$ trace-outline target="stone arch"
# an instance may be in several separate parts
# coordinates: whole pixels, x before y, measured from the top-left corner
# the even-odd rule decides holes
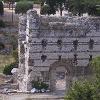
[[[74,72],[73,61],[72,59],[62,59],[59,61],[55,61],[52,65],[51,63],[49,71],[50,75],[50,87],[51,91],[56,91],[56,74],[58,70],[57,69],[62,70],[60,71],[64,71],[65,75],[66,87],[65,91],[66,90],[67,92],[69,88],[70,88],[73,76],[74,76]],[[59,69],[59,68],[60,68],[61,69]]]

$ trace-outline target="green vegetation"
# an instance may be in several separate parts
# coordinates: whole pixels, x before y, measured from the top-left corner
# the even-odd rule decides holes
[[[31,2],[32,5],[32,3],[35,4],[41,4],[41,11],[40,13],[45,15],[46,14],[50,15],[51,14],[55,14],[58,9],[60,11],[60,15],[62,16],[62,12],[64,9],[65,7],[70,13],[71,11],[73,15],[77,15],[81,16],[84,14],[82,13],[87,13],[92,16],[100,16],[100,0],[16,0],[14,1],[18,3],[17,5],[18,6],[17,9],[19,9],[14,11],[19,14],[20,13],[26,13],[27,10],[31,9],[30,4],[27,4],[27,3]],[[11,4],[12,0],[3,0],[6,2],[10,2],[9,5]],[[21,1],[21,4],[18,4],[20,3]]]
[[[60,14],[62,17],[63,6],[66,1],[67,0],[45,0],[40,3],[42,3],[41,6],[42,4],[41,12],[43,8],[44,9],[43,5],[44,7],[45,5],[44,6],[45,1],[48,6],[49,8],[49,11],[47,11],[48,16],[50,14],[55,14],[57,12],[55,11],[59,9],[60,10]]]
[[[100,57],[97,57],[93,59],[91,63],[91,65],[95,74],[95,77],[100,80]]]
[[[100,89],[98,85],[94,83],[86,81],[84,82],[76,82],[71,89],[68,94],[65,98],[65,100],[100,100],[100,98],[99,89]]]
[[[3,20],[0,20],[0,27],[4,28],[6,26]]]
[[[100,57],[96,57],[98,58],[95,58],[92,60],[90,65],[91,65],[93,69],[93,74],[94,72],[93,77],[93,79],[89,81],[90,80],[86,81],[88,80],[81,82],[77,82],[72,86],[71,90],[70,90],[65,98],[65,100],[100,100]]]
[[[49,8],[49,11],[46,11],[48,15],[51,14],[55,14],[58,9],[60,11],[60,15],[62,16],[62,12],[65,7],[70,13],[71,11],[73,15],[77,15],[82,16],[84,12],[85,13],[88,13],[89,15],[96,16],[100,16],[100,0],[91,0],[93,1],[89,0],[67,0],[69,1],[63,0],[41,0],[41,7],[42,5],[41,9],[44,9],[45,3],[49,6],[50,10]]]
[[[3,72],[5,66],[10,64],[14,62],[15,62],[15,60],[12,55],[0,55],[0,73],[4,73]]]
[[[50,8],[48,5],[45,5],[41,7],[40,14],[44,15],[49,14]]]
[[[33,81],[32,83],[32,87],[38,89],[39,90],[43,89],[47,90],[48,89],[48,85],[46,83],[37,81]]]
[[[41,0],[15,0],[15,2],[26,1],[31,1],[35,4],[40,4]]]
[[[71,0],[69,1],[69,5],[68,8],[69,6],[69,11],[70,11],[75,15],[79,14],[78,15],[80,16],[84,13],[88,13],[88,14],[93,16],[97,15],[100,16],[99,13],[100,13],[100,9],[99,11],[97,5],[100,5],[100,0],[91,0],[93,1],[89,0]]]
[[[9,64],[4,67],[3,74],[8,75],[12,75],[11,71],[13,68],[17,68],[17,64],[15,62],[10,64]]]
[[[21,1],[19,2],[18,2],[15,8],[15,13],[18,14],[23,14],[27,12],[28,10],[33,8],[33,2],[29,1]]]
[[[0,15],[2,16],[4,14],[4,10],[2,0],[0,0]]]

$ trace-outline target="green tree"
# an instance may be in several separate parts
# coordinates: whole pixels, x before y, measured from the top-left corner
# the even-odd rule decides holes
[[[31,1],[35,4],[41,4],[41,1],[43,0],[15,0],[15,2],[26,1]]]
[[[41,7],[40,14],[44,15],[49,14],[50,8],[48,5],[45,5]]]
[[[71,89],[68,94],[65,98],[65,100],[100,100],[100,95],[98,90],[98,86],[94,83],[86,81],[82,82],[76,82]]]
[[[55,0],[57,7],[60,11],[60,15],[62,16],[62,12],[64,8],[63,7],[66,1],[67,0]]]
[[[92,80],[85,81],[81,82],[77,82],[72,86],[71,91],[70,89],[67,95],[66,94],[65,100],[100,100],[100,57],[97,57],[93,59],[90,63],[91,66],[93,70],[93,76]]]
[[[2,0],[0,0],[0,15],[2,16],[4,13],[4,9],[3,5]]]
[[[85,11],[85,9],[84,0],[70,0],[69,3],[69,11],[73,13],[75,15],[77,15],[77,13],[80,17]]]
[[[85,8],[86,8],[86,12],[90,15],[94,16],[98,15],[99,12],[100,14],[100,9],[99,11],[97,5],[100,5],[100,0],[91,0],[93,1],[89,0],[84,0]],[[99,16],[100,16],[100,15],[99,14]]]
[[[100,11],[100,10],[97,9],[97,5],[100,5],[100,0],[69,0],[69,5],[68,3],[69,7],[68,5],[69,9],[69,11],[70,11],[75,15],[79,14],[78,15],[80,16],[84,13],[88,13],[90,15],[99,15]]]
[[[28,10],[33,8],[33,2],[29,1],[21,1],[19,2],[18,2],[15,8],[15,13],[18,14],[23,14],[27,12]]]
[[[46,0],[42,2],[42,6],[44,2],[45,3],[50,7],[48,8],[50,8],[48,12],[48,14],[55,14],[57,12],[55,11],[59,9],[60,11],[60,15],[62,16],[63,7],[66,1],[67,0]]]

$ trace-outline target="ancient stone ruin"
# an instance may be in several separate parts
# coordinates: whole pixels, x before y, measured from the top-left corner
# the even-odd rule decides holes
[[[68,16],[58,17],[44,16],[38,15],[36,11],[32,10],[29,10],[26,15],[21,16],[19,19],[19,38],[18,42],[19,54],[19,64],[18,77],[19,89],[24,92],[25,92],[32,89],[31,84],[32,81],[42,81],[48,84],[49,84],[49,88],[51,91],[64,90],[68,91],[72,83],[76,80],[80,79],[81,75],[83,77],[89,76],[91,72],[90,70],[89,63],[92,59],[93,58],[99,55],[100,55],[100,18],[94,17],[84,17]]]

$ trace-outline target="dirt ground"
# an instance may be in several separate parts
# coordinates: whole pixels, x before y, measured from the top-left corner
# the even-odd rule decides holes
[[[5,76],[1,74],[0,75],[0,85],[5,83]]]

